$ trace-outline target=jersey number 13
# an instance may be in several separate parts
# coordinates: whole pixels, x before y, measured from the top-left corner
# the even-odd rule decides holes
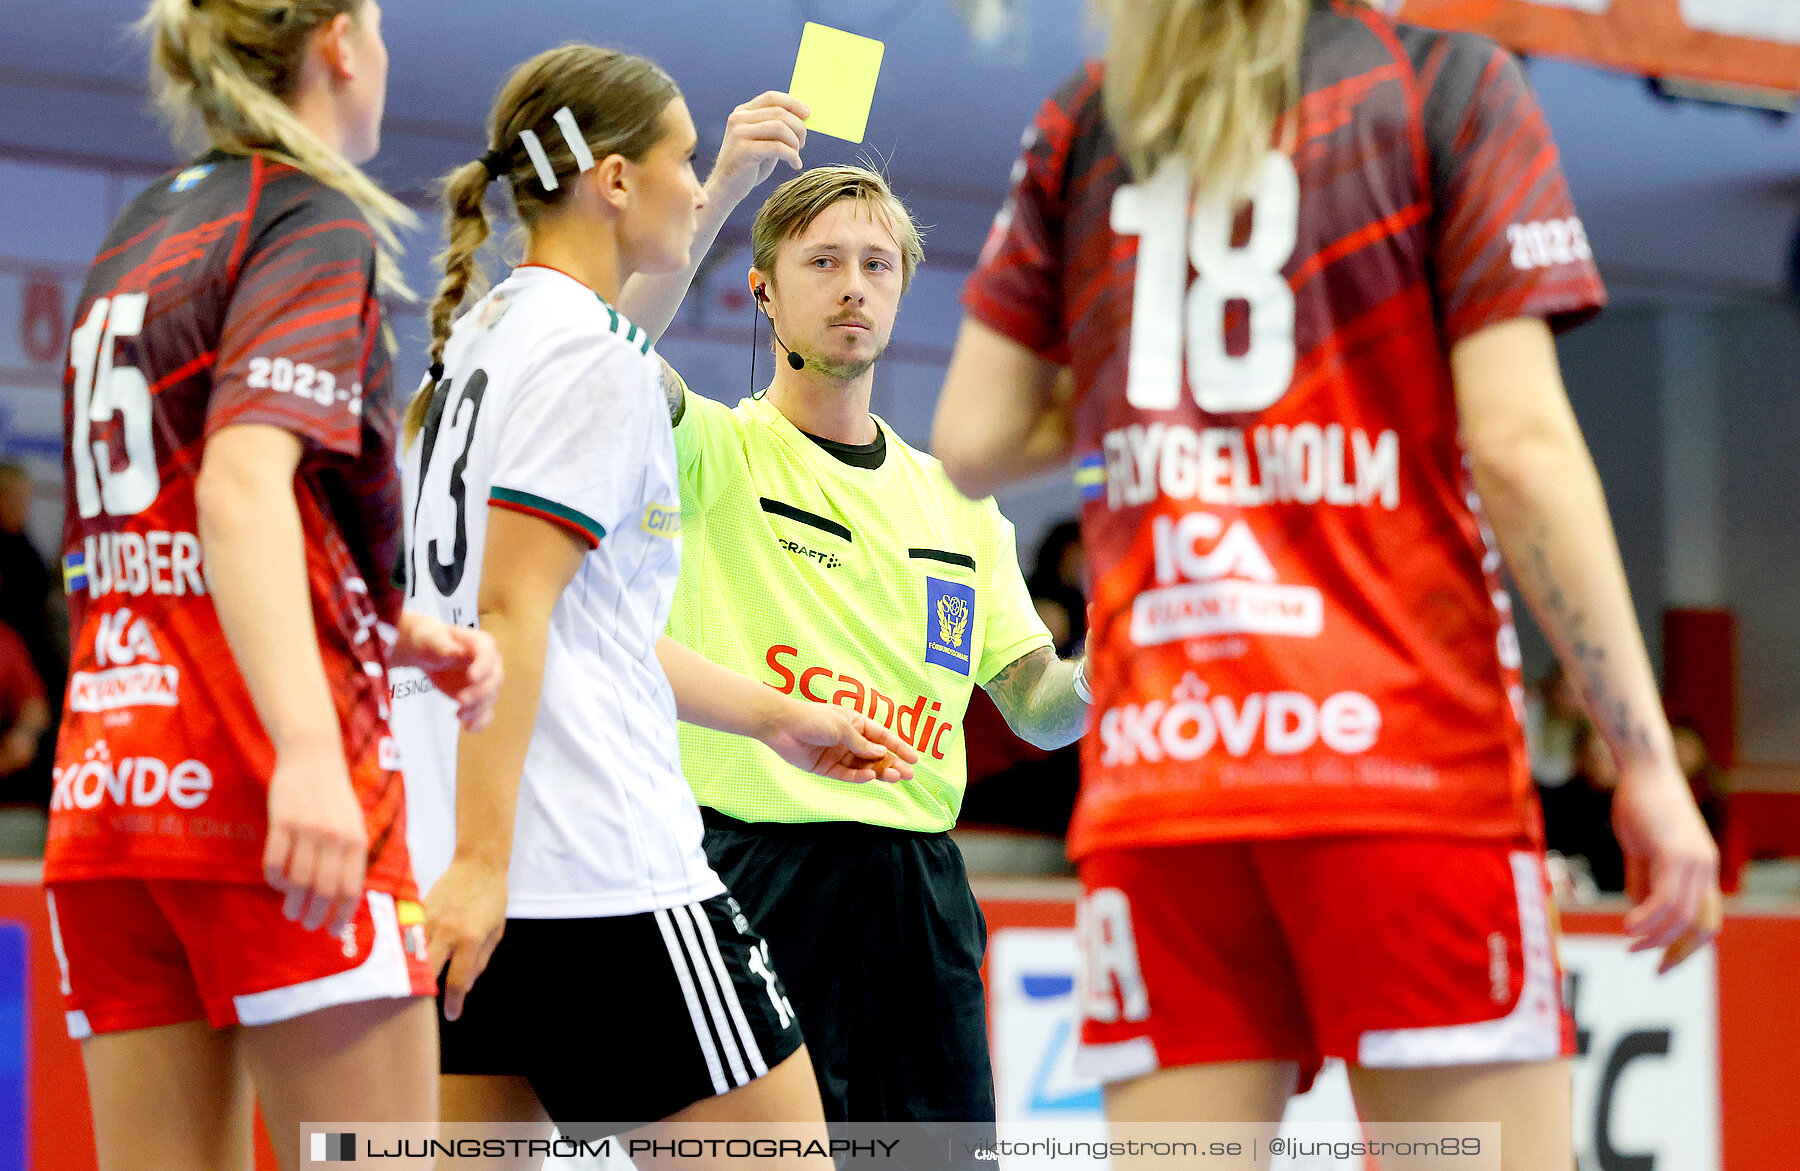
[[[475,429],[489,380],[485,370],[474,370],[459,388],[447,378],[436,386],[420,432],[421,456],[419,479],[419,501],[414,502],[413,568],[407,575],[409,596],[418,596],[421,582],[417,562],[422,545],[427,571],[439,595],[448,598],[458,590],[466,569],[469,549],[466,471],[475,437]],[[423,498],[432,491],[445,491],[455,514],[448,541],[417,532]],[[456,452],[446,469],[441,457]]]

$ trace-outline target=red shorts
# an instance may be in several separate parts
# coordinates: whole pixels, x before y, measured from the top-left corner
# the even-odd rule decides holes
[[[1080,863],[1081,1037],[1075,1067],[1088,1076],[1111,1082],[1170,1067],[1241,1060],[1297,1060],[1306,1085],[1325,1056],[1372,1068],[1407,1068],[1553,1060],[1573,1053],[1573,1025],[1564,1001],[1555,914],[1541,850],[1517,843],[1416,836],[1360,836],[1199,844],[1098,851]]]
[[[337,935],[324,928],[312,932],[283,916],[283,897],[267,886],[172,880],[99,879],[53,883],[47,891],[53,944],[59,967],[70,1035],[75,1038],[205,1019],[215,1027],[270,1024],[339,1005],[388,998],[434,995],[436,985],[429,967],[420,904],[369,890],[351,928]]]

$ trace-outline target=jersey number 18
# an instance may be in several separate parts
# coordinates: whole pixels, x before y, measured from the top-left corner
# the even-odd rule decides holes
[[[1179,406],[1185,333],[1186,376],[1199,407],[1211,413],[1254,412],[1279,401],[1290,387],[1296,360],[1294,295],[1282,271],[1297,246],[1300,181],[1290,158],[1274,150],[1260,163],[1252,191],[1252,230],[1242,247],[1232,246],[1236,202],[1221,193],[1191,200],[1192,182],[1182,160],[1166,158],[1148,182],[1119,188],[1111,206],[1111,226],[1117,234],[1139,237],[1126,400],[1141,410],[1170,410]],[[1224,321],[1229,304],[1244,301],[1249,313],[1249,347],[1239,356],[1227,352]],[[1198,275],[1189,285],[1190,263]]]

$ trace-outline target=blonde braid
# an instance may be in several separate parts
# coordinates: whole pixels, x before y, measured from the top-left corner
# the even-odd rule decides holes
[[[421,428],[436,381],[441,377],[444,350],[452,330],[456,312],[467,299],[478,299],[487,288],[486,275],[478,261],[478,252],[492,234],[484,203],[490,177],[482,161],[461,165],[442,180],[446,248],[434,260],[445,272],[428,311],[432,336],[430,351],[432,375],[410,401],[404,420],[404,438],[408,444]]]

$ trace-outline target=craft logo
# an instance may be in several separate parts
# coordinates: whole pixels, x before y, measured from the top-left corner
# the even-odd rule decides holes
[[[311,1137],[311,1162],[321,1162],[356,1161],[356,1137],[354,1133],[314,1133]]]
[[[795,555],[809,559],[825,569],[835,569],[841,565],[842,561],[836,554],[826,550],[815,550],[788,539],[779,537],[777,541],[780,546]]]
[[[966,675],[971,674],[970,627],[975,607],[975,594],[972,586],[927,576],[927,617],[926,662],[945,667]]]

